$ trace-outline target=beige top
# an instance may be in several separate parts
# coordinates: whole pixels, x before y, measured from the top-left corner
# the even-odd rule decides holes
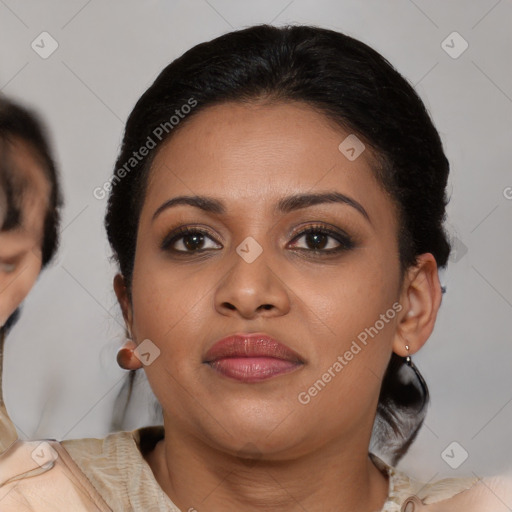
[[[2,453],[18,439],[18,435],[15,427],[8,415],[3,401],[0,396],[0,454]]]
[[[85,439],[62,441],[63,445],[107,503],[113,510],[160,511],[181,512],[163,491],[155,479],[151,469],[142,455],[164,437],[164,426],[151,426],[128,432],[119,432],[111,434],[103,439]],[[433,503],[450,497],[471,487],[477,480],[476,478],[464,479],[446,479],[433,484],[425,484],[411,479],[404,474],[388,466],[372,454],[372,458],[381,471],[389,475],[389,492],[387,501],[380,512],[399,512],[406,499],[414,495],[418,496],[425,504]]]
[[[75,463],[85,475],[85,493],[90,482],[89,497],[94,495],[94,489],[99,492],[96,501],[101,497],[112,511],[134,511],[155,512],[160,511],[181,512],[160,487],[143,455],[152,448],[164,435],[164,426],[151,426],[129,431],[115,432],[102,439],[91,438],[67,440],[60,442],[65,451],[59,455],[69,468]],[[370,455],[378,468],[389,476],[389,491],[387,500],[380,512],[409,512],[423,510],[423,504],[428,505],[450,498],[473,486],[477,482],[477,478],[461,479],[447,479],[428,484],[415,481],[402,472],[390,467],[375,456]],[[18,487],[20,500],[30,493],[33,500],[26,508],[7,508],[7,510],[27,510],[31,511],[48,510],[68,510],[60,507],[45,508],[56,495],[55,490],[47,497],[47,502],[44,506],[41,500],[45,486],[41,485],[36,489],[39,494],[32,494],[33,487],[41,475],[24,479],[23,484],[31,484],[24,487]],[[0,406],[0,433],[7,433],[7,448],[12,444],[12,434],[16,431],[10,420],[4,407]],[[13,493],[0,483],[0,510],[2,510],[2,491],[12,498]],[[0,457],[0,481],[3,474],[9,476],[8,468],[2,466],[2,457]],[[44,470],[38,467],[37,472],[45,471],[48,476],[57,469],[57,465]],[[84,508],[79,510],[105,510],[100,504],[99,508]],[[27,443],[17,448],[18,452],[31,443]],[[33,454],[33,445],[26,451]],[[412,500],[414,504],[407,505],[408,500]],[[16,491],[15,483],[10,482]],[[453,510],[449,507],[440,510]],[[71,455],[66,462],[67,454]],[[84,489],[83,481],[80,489]],[[80,481],[83,475],[78,475]]]

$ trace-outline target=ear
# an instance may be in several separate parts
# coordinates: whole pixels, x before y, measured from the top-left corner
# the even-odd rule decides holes
[[[437,315],[441,302],[442,295],[436,260],[432,254],[426,253],[418,256],[416,265],[406,271],[402,288],[400,302],[403,307],[398,320],[396,336],[393,345],[393,351],[403,357],[416,352],[423,346],[430,336],[434,328]],[[410,346],[408,351],[405,347]]]
[[[128,291],[124,277],[118,273],[114,278],[113,285],[118,301],[119,302],[126,325],[130,333],[132,332],[132,308],[130,299]]]

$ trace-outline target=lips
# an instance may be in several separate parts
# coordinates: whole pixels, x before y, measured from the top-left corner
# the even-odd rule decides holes
[[[296,352],[266,334],[256,333],[249,334],[237,334],[221,339],[212,346],[205,355],[204,361],[214,370],[227,377],[244,382],[257,382],[296,370],[305,363]]]

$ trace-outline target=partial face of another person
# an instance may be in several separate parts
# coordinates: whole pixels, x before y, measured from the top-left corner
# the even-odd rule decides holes
[[[0,326],[3,326],[12,313],[16,310],[27,295],[37,279],[42,265],[42,245],[44,230],[44,221],[47,208],[50,186],[37,159],[29,146],[21,141],[14,141],[9,151],[9,172],[19,174],[10,177],[17,183],[23,183],[20,187],[22,191],[20,206],[21,215],[19,221],[15,226],[4,231],[0,231]],[[1,215],[5,216],[5,204],[1,210]],[[0,218],[2,224],[5,218]],[[5,154],[0,157],[7,158]]]
[[[325,116],[302,103],[252,104],[223,103],[196,113],[159,151],[153,162],[139,224],[130,302],[124,301],[124,312],[135,341],[150,340],[161,352],[145,369],[152,388],[162,406],[167,427],[231,454],[253,449],[276,461],[296,457],[338,440],[360,437],[361,429],[371,432],[382,379],[393,350],[398,346],[397,325],[401,286],[397,233],[397,214],[393,202],[374,177],[368,148],[353,161],[337,148],[349,134],[327,120]],[[298,362],[288,371],[252,383],[220,372],[207,359],[207,353],[219,339],[238,333],[265,333],[286,346],[297,355]],[[202,203],[204,208],[183,202],[162,206],[180,196],[203,196],[216,203]],[[330,193],[330,199],[312,199],[300,200],[300,196],[317,196]],[[357,337],[367,329],[371,332],[365,345]],[[360,448],[367,450],[369,438]]]

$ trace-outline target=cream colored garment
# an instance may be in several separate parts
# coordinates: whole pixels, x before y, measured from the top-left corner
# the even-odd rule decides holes
[[[45,473],[47,485],[41,484],[42,475],[24,479],[25,490],[19,494],[19,499],[28,497],[33,500],[33,508],[13,507],[4,510],[26,512],[87,511],[155,512],[159,511],[180,512],[159,486],[143,456],[164,434],[163,426],[153,426],[126,432],[113,433],[102,439],[89,438],[63,441],[60,447],[66,449],[59,459],[65,462],[67,455],[84,473],[79,482],[68,478],[62,470],[52,480],[50,476],[55,468],[50,469]],[[481,494],[473,490],[480,488],[477,479],[447,479],[431,484],[423,484],[388,466],[372,455],[377,466],[389,476],[389,497],[380,512],[504,512],[511,509],[495,506],[499,503],[491,492],[480,502]],[[10,476],[0,457],[0,477]],[[0,483],[0,497],[5,489]],[[39,442],[32,442],[31,450]],[[0,498],[0,511],[4,511]],[[492,494],[494,501],[488,501]],[[189,511],[192,506],[181,512]],[[459,503],[465,504],[460,508]],[[203,506],[201,510],[208,510]]]
[[[18,440],[5,451],[0,457],[0,512],[112,512],[64,448],[58,442],[49,440],[27,442]]]
[[[18,435],[15,427],[8,415],[4,404],[0,396],[0,455],[6,450],[18,439]]]
[[[63,441],[62,444],[111,508],[116,511],[139,511],[156,512],[160,511],[181,512],[163,491],[154,477],[152,470],[145,460],[142,454],[146,449],[150,450],[163,435],[164,431],[161,426],[139,428],[131,432],[119,432],[111,434],[103,439],[80,439]]]
[[[66,440],[59,443],[48,443],[57,451],[56,463],[51,467],[42,468],[34,462],[33,451],[48,454],[49,448],[40,441],[25,442],[17,441],[7,452],[0,456],[0,512],[68,512],[131,512],[181,512],[161,489],[143,455],[147,451],[151,450],[164,434],[162,425],[138,429],[131,432],[116,432],[102,439],[93,438]],[[493,480],[492,491],[487,483],[477,483],[477,478],[463,479],[446,479],[430,484],[423,484],[392,468],[376,457],[371,456],[377,467],[389,476],[389,496],[380,512],[508,512],[512,509],[506,501],[512,499],[511,480]],[[4,446],[8,448],[16,431],[4,408],[0,408],[0,432],[6,433]]]
[[[62,443],[108,504],[114,510],[155,512],[159,511],[180,512],[160,487],[141,452],[145,448],[150,450],[164,435],[163,426],[152,426],[129,432],[122,432],[111,434],[104,439],[87,439],[66,441]],[[432,484],[416,482],[400,472],[388,466],[376,457],[372,455],[375,465],[389,476],[389,497],[380,512],[400,512],[405,501],[412,496],[417,496],[426,504],[435,503],[453,496],[469,488],[476,483],[477,479],[448,479]],[[406,510],[408,512],[430,509],[417,505],[415,509]],[[195,508],[207,511],[205,505]]]
[[[5,332],[0,328],[0,455],[12,445],[17,440],[18,436],[16,429],[9,417],[3,399],[3,358],[5,343]]]

